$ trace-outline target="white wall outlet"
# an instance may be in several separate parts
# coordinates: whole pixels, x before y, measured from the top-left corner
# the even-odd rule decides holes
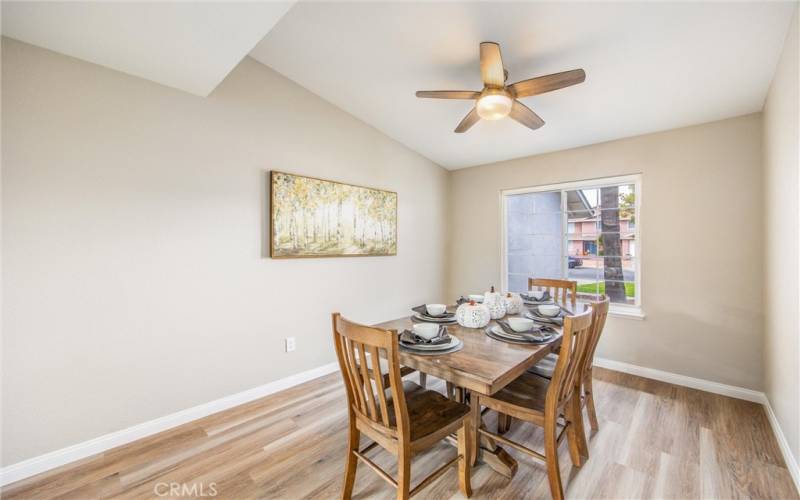
[[[285,340],[285,351],[287,352],[291,352],[295,350],[296,348],[296,344],[295,337],[287,337]]]

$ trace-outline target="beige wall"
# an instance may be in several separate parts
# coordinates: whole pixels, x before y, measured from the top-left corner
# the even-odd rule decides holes
[[[800,165],[798,116],[800,112],[798,66],[800,40],[798,36],[798,15],[796,10],[764,109],[764,160],[765,178],[764,185],[766,246],[765,299],[765,391],[795,457],[800,462],[800,322],[800,213]]]
[[[330,311],[339,310],[357,320],[368,322],[398,316],[417,303],[442,300],[447,172],[250,58],[245,59],[209,98],[201,98],[3,38],[2,56],[3,270],[3,464],[9,464],[335,361],[330,339]],[[398,191],[399,199],[399,245],[397,257],[278,260],[263,257],[266,172],[272,168]],[[297,352],[283,353],[283,338],[297,337]]]
[[[762,389],[762,278],[761,115],[755,114],[723,121],[451,172],[450,215],[450,243],[455,250],[450,255],[448,281],[449,295],[478,292],[500,283],[500,261],[499,196],[500,190],[635,173],[642,173],[641,240],[643,308],[647,316],[643,321],[611,317],[597,354],[601,357],[752,389]]]

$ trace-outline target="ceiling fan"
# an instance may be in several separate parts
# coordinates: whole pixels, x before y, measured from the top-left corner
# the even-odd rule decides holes
[[[459,99],[469,99],[476,100],[475,106],[456,127],[455,133],[464,133],[481,119],[496,120],[507,116],[533,130],[540,128],[545,123],[536,113],[516,99],[544,93],[581,83],[586,79],[583,68],[524,80],[509,85],[505,84],[508,74],[503,65],[499,44],[494,42],[481,42],[480,47],[480,68],[484,87],[482,91],[417,91],[416,96],[420,98]]]

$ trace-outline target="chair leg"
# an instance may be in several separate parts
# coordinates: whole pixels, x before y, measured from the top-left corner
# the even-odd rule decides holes
[[[577,390],[567,405],[567,418],[569,425],[566,430],[570,455],[573,465],[580,468],[584,464],[583,456],[588,457],[588,446],[585,440],[580,402],[579,390]]]
[[[544,431],[545,437],[545,452],[548,480],[550,487],[553,500],[563,500],[563,491],[558,460],[558,451],[556,419],[555,415],[553,418],[546,418]]]
[[[360,439],[360,432],[353,423],[354,415],[350,415],[350,423],[344,481],[342,492],[342,499],[347,500],[351,498],[353,488],[357,470],[358,460],[356,456],[353,452],[358,450]]]
[[[461,492],[466,498],[472,496],[471,481],[471,417],[463,419],[463,424],[457,432],[458,449],[458,453],[460,457],[458,462],[459,488]]]
[[[427,380],[427,374],[420,371],[419,374],[419,385],[424,389],[426,388]]]
[[[581,454],[584,458],[581,464],[585,464],[589,457],[589,449],[583,417],[580,397],[578,397],[576,401],[576,410],[575,408],[577,426],[576,430],[579,440],[579,446]]]
[[[583,382],[587,412],[592,430],[597,431],[599,430],[599,426],[596,413],[593,396],[592,377],[591,370],[589,374]]]
[[[397,462],[397,500],[408,500],[410,495],[410,472],[411,456],[410,449],[407,447],[398,449]]]
[[[497,418],[497,428],[498,434],[502,434],[506,433],[510,429],[511,421],[511,417],[507,415],[502,413],[498,413]]]

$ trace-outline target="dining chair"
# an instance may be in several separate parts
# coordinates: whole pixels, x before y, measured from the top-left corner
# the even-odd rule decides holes
[[[587,310],[591,307],[592,319],[590,338],[580,371],[581,397],[581,406],[586,408],[591,427],[593,431],[599,430],[599,426],[594,402],[592,382],[593,376],[593,361],[596,349],[603,331],[609,309],[610,302],[608,297],[604,296],[601,300],[584,305]],[[531,368],[528,372],[547,379],[552,379],[558,356],[550,354]],[[588,450],[583,454],[588,457]]]
[[[562,305],[566,305],[568,300],[568,291],[570,296],[569,301],[572,305],[573,311],[576,306],[577,294],[577,281],[568,280],[537,278],[528,278],[528,290],[531,290],[535,287],[549,291],[554,300],[561,303]]]
[[[590,339],[592,320],[591,311],[586,311],[580,315],[565,317],[558,359],[551,380],[526,372],[492,396],[473,393],[472,397],[478,397],[478,407],[484,406],[497,412],[544,428],[545,448],[543,454],[505,437],[482,428],[477,429],[478,432],[545,462],[552,496],[555,500],[564,499],[558,461],[558,447],[566,434],[572,464],[580,468],[584,462],[581,450],[585,445],[580,442],[584,438],[579,397],[577,380],[580,375],[582,356]]]
[[[437,392],[424,389],[418,385],[401,379],[397,331],[369,327],[348,321],[337,312],[332,315],[334,345],[347,393],[349,421],[348,445],[342,499],[351,498],[358,462],[362,461],[396,489],[398,499],[406,499],[420,491],[447,471],[450,466],[458,464],[459,489],[464,496],[471,496],[470,469],[471,423],[468,406],[446,398]],[[453,432],[457,433],[457,456],[430,474],[412,489],[410,485],[410,464],[413,456],[435,445]],[[397,474],[396,480],[365,455],[378,445],[397,457]],[[362,433],[374,442],[359,450]],[[386,373],[382,372],[381,358],[385,359]]]

